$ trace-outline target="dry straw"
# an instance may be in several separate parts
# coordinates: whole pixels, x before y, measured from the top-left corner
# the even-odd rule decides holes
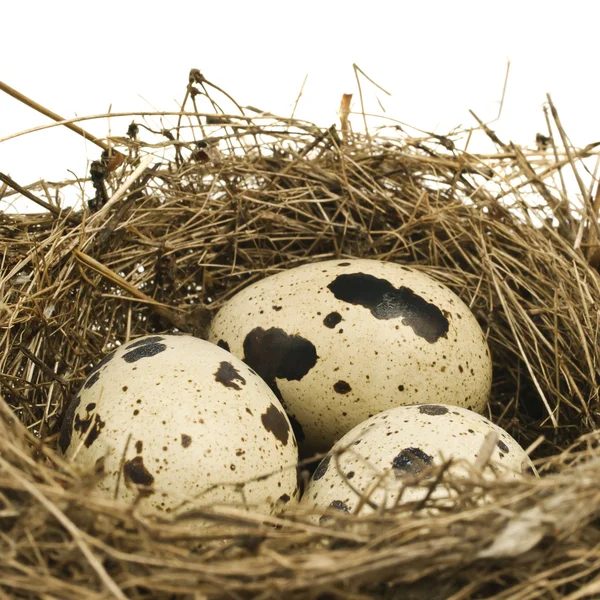
[[[548,129],[533,150],[502,142],[483,122],[478,125],[496,143],[496,152],[482,157],[464,150],[470,131],[444,136],[417,133],[389,120],[368,135],[353,133],[344,110],[341,131],[241,107],[194,69],[179,116],[139,116],[122,137],[97,141],[106,154],[92,166],[94,188],[86,186],[86,210],[66,211],[55,201],[56,194],[83,182],[22,187],[3,174],[0,197],[7,202],[24,193],[52,207],[38,214],[0,214],[0,388],[0,598],[82,599],[326,598],[368,599],[566,598],[570,600],[600,597],[600,454],[597,435],[599,363],[598,324],[598,184],[585,159],[598,157],[595,144],[579,150],[571,146],[549,97],[547,108]],[[449,481],[457,493],[455,505],[432,515],[419,504],[369,516],[340,515],[318,528],[299,514],[265,519],[237,507],[195,507],[184,520],[153,522],[140,516],[136,506],[123,508],[89,495],[95,474],[80,475],[54,451],[63,409],[91,368],[114,344],[151,332],[182,331],[202,336],[212,312],[245,285],[282,269],[331,257],[370,257],[414,265],[452,287],[472,309],[488,337],[495,365],[491,417],[533,452],[543,477],[519,482]],[[210,518],[215,524],[200,533],[189,530],[188,520]],[[578,193],[566,191],[572,179]],[[447,478],[442,464],[438,479]]]

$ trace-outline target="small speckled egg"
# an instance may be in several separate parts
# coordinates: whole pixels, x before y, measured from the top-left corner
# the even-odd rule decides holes
[[[220,347],[190,336],[156,335],[137,339],[118,348],[97,364],[66,411],[59,438],[59,446],[66,457],[85,470],[102,468],[106,476],[98,483],[100,491],[128,502],[142,492],[142,509],[149,513],[171,512],[188,500],[194,506],[221,503],[244,504],[259,511],[268,512],[298,498],[296,466],[298,449],[289,421],[279,401],[260,377],[243,362]]]
[[[482,412],[488,401],[491,385],[491,361],[488,347],[482,331],[468,307],[448,288],[422,272],[399,264],[360,259],[313,263],[276,274],[245,288],[223,306],[211,324],[209,340],[229,350],[257,371],[276,393],[289,415],[298,440],[306,455],[311,451],[327,451],[335,441],[357,424],[374,414],[394,406],[427,402],[447,402]]]
[[[353,513],[362,495],[368,495],[370,502],[364,503],[359,512],[366,515],[381,506],[392,507],[401,498],[402,503],[424,499],[428,491],[425,487],[403,486],[403,479],[417,475],[430,466],[452,458],[456,460],[449,468],[449,473],[456,477],[469,475],[469,467],[464,461],[473,465],[489,440],[488,434],[492,432],[491,440],[495,445],[482,475],[487,479],[503,478],[507,480],[520,478],[534,470],[528,455],[508,433],[483,416],[469,410],[451,405],[437,404],[420,404],[389,409],[370,418],[347,433],[333,448],[330,454],[321,461],[314,473],[300,503],[305,508],[337,509]],[[430,497],[435,499],[446,498],[452,493],[446,487],[438,485]]]

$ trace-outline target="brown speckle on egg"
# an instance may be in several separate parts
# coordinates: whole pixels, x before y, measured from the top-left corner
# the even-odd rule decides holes
[[[219,339],[216,345],[227,351],[230,351],[230,347],[228,343],[224,340],[223,339]]]
[[[261,420],[266,430],[273,434],[285,447],[287,445],[290,433],[290,428],[287,420],[284,414],[273,404],[271,404],[265,413],[261,415]]]
[[[146,468],[144,464],[142,456],[137,456],[132,459],[125,462],[123,466],[123,472],[126,483],[130,482],[137,485],[150,486],[154,483],[154,477]]]
[[[59,437],[58,444],[63,453],[66,452],[71,442],[74,420],[76,413],[81,401],[79,394],[70,403],[65,411],[62,422]]]
[[[441,405],[419,405],[418,409],[420,413],[425,414],[432,416],[437,416],[444,415],[448,413],[448,407]]]
[[[350,511],[347,505],[344,501],[339,500],[335,500],[330,503],[329,507],[347,513],[351,512]]]
[[[338,311],[333,311],[326,316],[323,320],[323,324],[328,328],[333,329],[342,321],[342,318]]]
[[[313,480],[317,481],[323,477],[326,473],[328,469],[331,459],[331,455],[327,455],[329,456],[324,457],[319,464],[316,469],[312,477]]]
[[[294,433],[294,437],[293,441],[297,446],[296,442],[302,442],[305,440],[305,436],[304,431],[302,425],[294,415],[288,412],[288,417]]]
[[[152,345],[164,341],[165,337],[158,335],[153,336],[146,336],[134,341],[129,343],[125,347],[127,350],[147,345]]]
[[[336,393],[341,394],[346,394],[350,392],[352,388],[351,387],[346,381],[340,380],[335,383],[333,387]]]
[[[300,380],[305,376],[316,363],[317,359],[316,348],[310,341],[298,335],[290,335],[278,327],[265,330],[258,326],[248,333],[243,342],[244,356],[244,361],[251,367],[268,383],[275,379]]]
[[[84,389],[88,389],[90,388],[99,380],[100,376],[100,371],[96,371],[88,377],[84,384]]]
[[[91,447],[98,437],[106,424],[97,413],[93,415],[90,415],[83,419],[78,415],[75,416],[73,429],[81,434],[82,438],[85,434],[85,440],[84,444],[87,448]]]
[[[143,344],[136,346],[133,344],[127,347],[129,351],[122,355],[123,360],[128,363],[134,363],[145,358],[150,358],[159,354],[167,350],[167,345],[157,342]],[[163,339],[158,336],[155,337],[159,340]]]
[[[108,354],[93,367],[89,374],[88,379],[83,386],[84,389],[90,389],[99,378],[101,369],[109,363],[114,357],[115,351],[113,350]]]
[[[401,476],[405,474],[417,475],[433,463],[433,457],[424,452],[420,449],[415,447],[410,447],[402,450],[392,461],[392,466],[397,476]]]
[[[507,445],[501,440],[500,439],[497,443],[498,448],[505,454],[509,453],[509,449]]]
[[[220,383],[224,386],[238,391],[242,389],[240,385],[246,385],[246,380],[229,361],[221,361],[217,371],[214,375],[216,381]]]

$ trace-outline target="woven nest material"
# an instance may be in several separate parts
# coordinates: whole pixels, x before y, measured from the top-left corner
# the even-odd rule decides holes
[[[158,599],[243,598],[384,598],[388,599],[545,598],[600,598],[600,453],[597,434],[600,350],[598,345],[597,200],[593,180],[581,162],[596,152],[594,144],[580,150],[570,147],[550,101],[551,129],[534,151],[503,143],[481,124],[497,146],[497,153],[483,156],[460,151],[464,136],[412,136],[396,125],[365,135],[316,125],[247,111],[237,116],[191,113],[174,128],[155,132],[132,125],[115,152],[94,164],[92,189],[84,210],[68,211],[53,205],[42,214],[0,214],[1,283],[0,430],[0,598],[154,598]],[[317,528],[300,514],[266,518],[238,508],[199,507],[180,519],[151,521],[136,511],[89,495],[95,474],[80,474],[55,451],[63,411],[93,365],[117,344],[152,332],[185,332],[202,337],[212,315],[226,299],[254,280],[310,261],[364,256],[413,265],[448,285],[471,307],[488,338],[494,365],[490,416],[533,453],[542,476],[512,483],[474,478],[451,482],[457,493],[455,504],[432,515],[425,503],[371,516],[342,515]],[[214,90],[196,75],[185,96],[190,102]],[[215,523],[201,533],[189,528],[188,521],[202,517]],[[575,173],[582,194],[568,195],[562,184]],[[8,200],[13,192],[6,186],[0,190]]]

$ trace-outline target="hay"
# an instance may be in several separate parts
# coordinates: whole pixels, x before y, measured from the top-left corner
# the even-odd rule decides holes
[[[51,184],[17,188],[53,206],[53,211],[32,215],[0,214],[2,265],[0,291],[0,392],[0,598],[353,598],[452,598],[588,598],[600,596],[600,454],[596,432],[599,374],[597,240],[598,201],[585,186],[583,158],[596,155],[594,144],[578,151],[570,147],[550,98],[549,130],[534,151],[503,143],[481,124],[497,145],[496,154],[481,156],[457,149],[464,136],[410,135],[396,124],[368,136],[336,131],[249,110],[226,116],[215,107],[219,90],[193,71],[180,120],[175,128],[150,131],[141,121],[117,141],[124,161],[110,149],[93,167],[93,210],[67,211],[55,205]],[[237,508],[199,507],[186,517],[212,518],[214,526],[199,534],[189,531],[186,520],[151,522],[138,513],[89,496],[94,474],[80,475],[54,451],[63,410],[93,364],[117,343],[151,332],[181,331],[202,336],[213,312],[240,288],[269,274],[310,261],[354,256],[413,264],[450,286],[473,310],[488,338],[495,366],[491,417],[526,447],[532,444],[543,478],[521,482],[455,481],[456,504],[434,516],[418,508],[362,517],[340,515],[322,527],[311,526],[301,514],[266,519]],[[574,175],[582,193],[578,200],[567,194],[563,180]],[[10,200],[14,182],[4,176],[0,194]],[[212,114],[197,112],[201,98],[213,102]],[[484,493],[489,501],[480,507],[473,500]]]

